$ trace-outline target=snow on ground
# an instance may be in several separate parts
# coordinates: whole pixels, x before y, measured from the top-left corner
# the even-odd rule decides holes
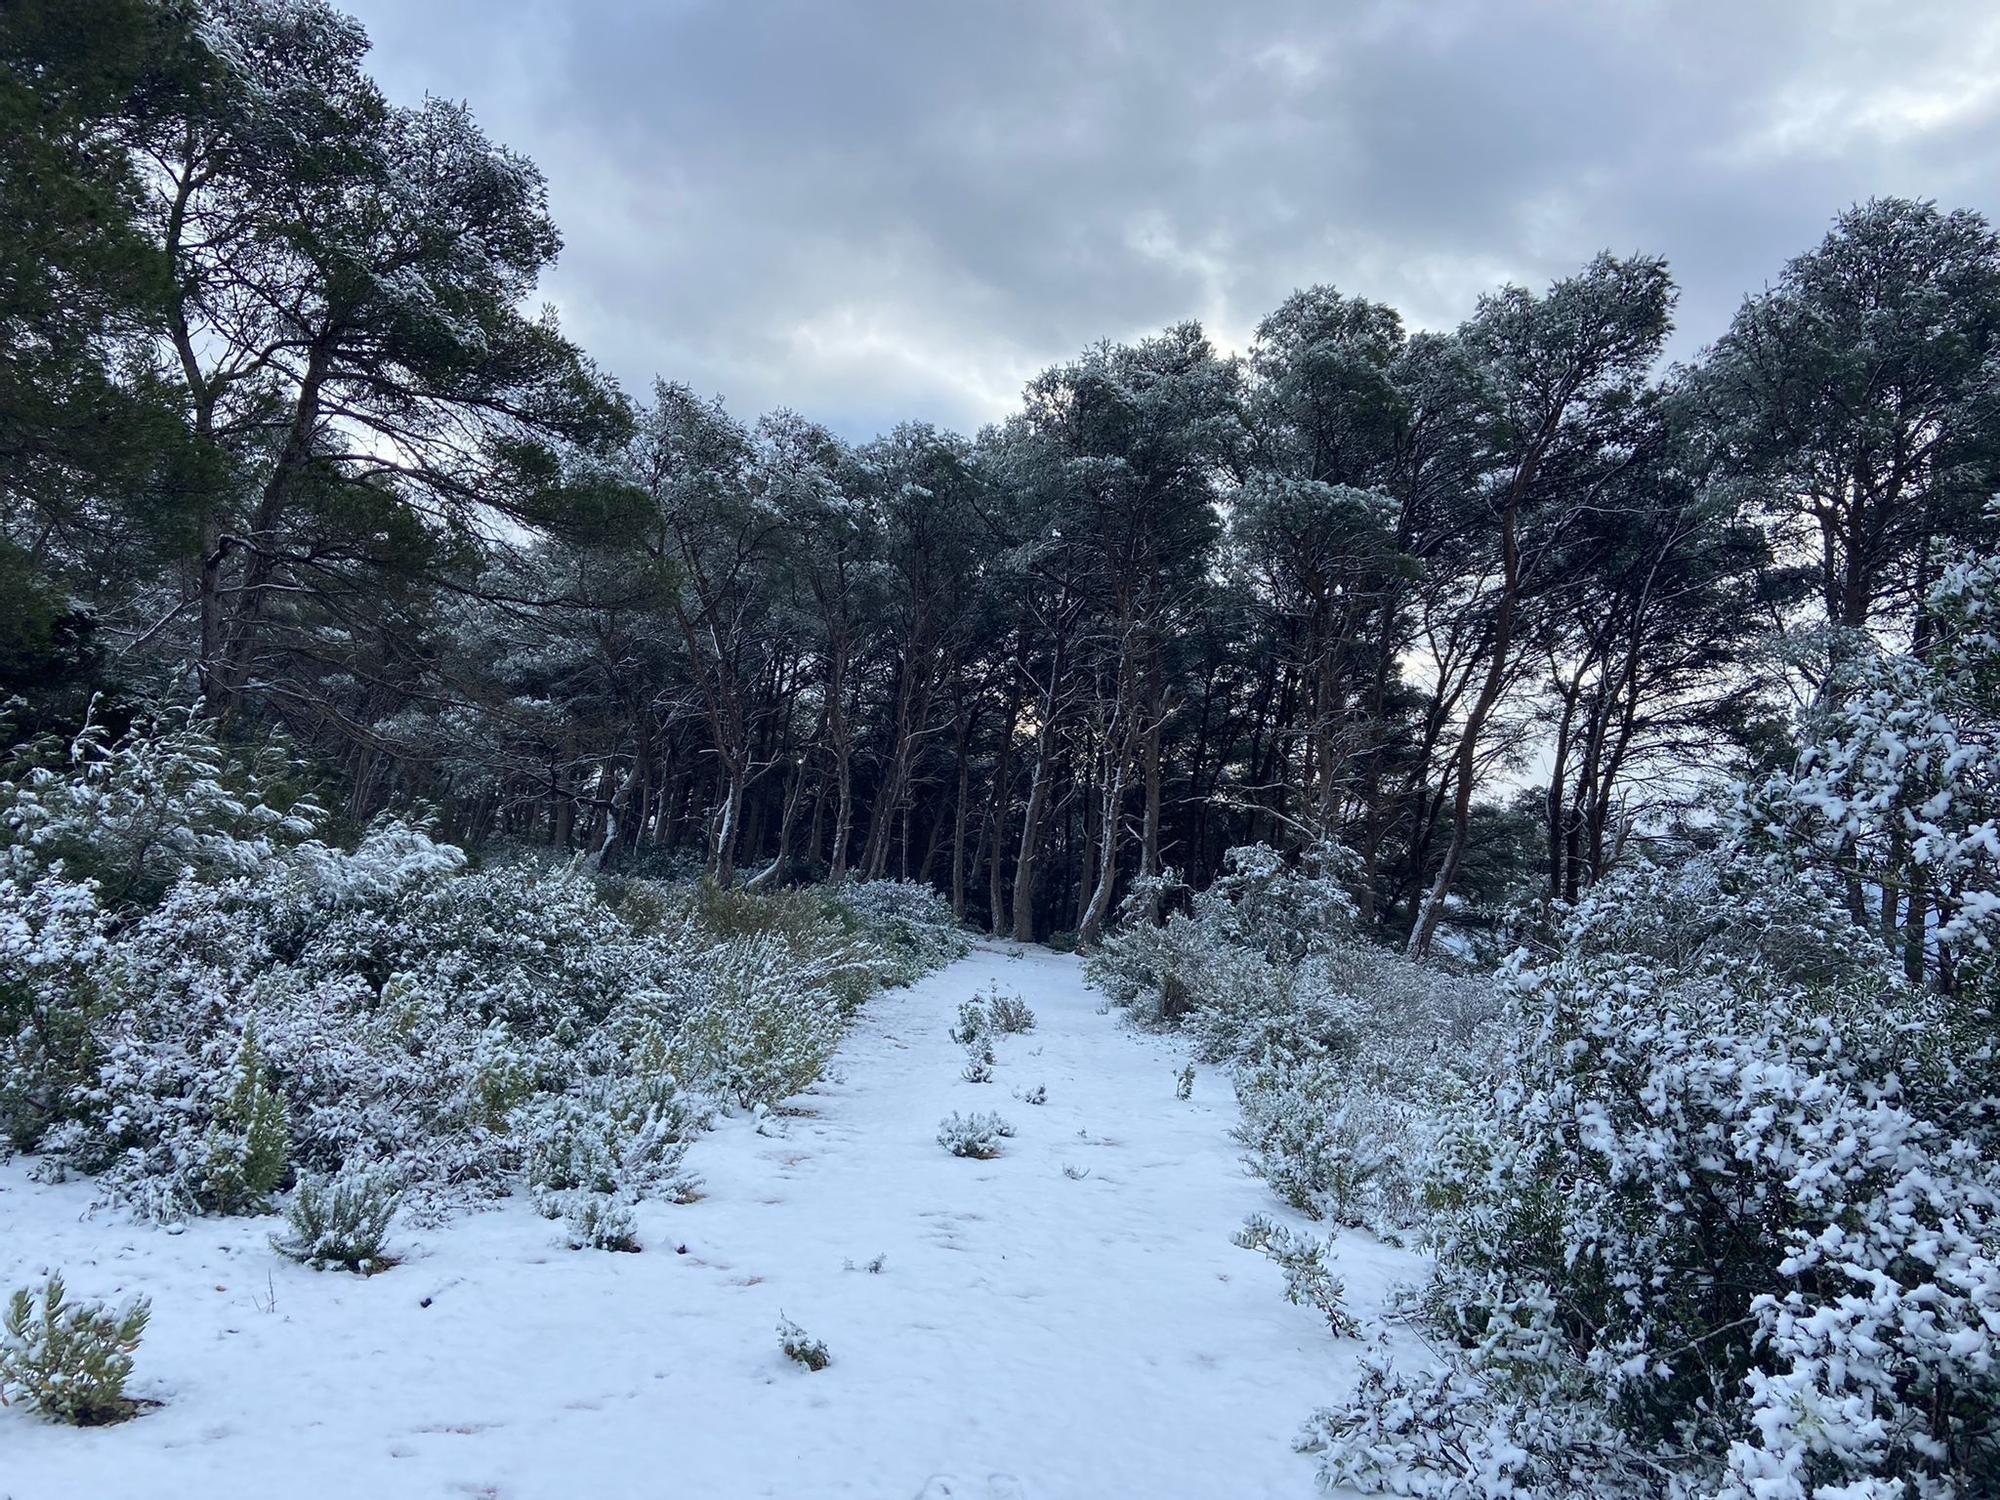
[[[200,1220],[176,1236],[91,1208],[90,1186],[32,1184],[20,1162],[0,1168],[0,1290],[61,1267],[76,1298],[153,1297],[154,1313],[130,1393],[165,1403],[115,1428],[76,1431],[0,1410],[0,1500],[231,1500],[485,1496],[505,1500],[860,1496],[899,1499],[1308,1496],[1314,1465],[1289,1446],[1300,1420],[1351,1375],[1358,1344],[1333,1340],[1316,1313],[1285,1303],[1277,1269],[1229,1240],[1248,1211],[1277,1209],[1229,1139],[1234,1100],[1220,1075],[1202,1074],[1188,1103],[1174,1098],[1179,1043],[1132,1033],[1100,1008],[1072,957],[994,947],[868,1005],[835,1068],[777,1139],[730,1119],[690,1153],[706,1192],[696,1204],[641,1206],[642,1255],[566,1251],[523,1202],[399,1238],[407,1262],[371,1280],[307,1271],[269,1251],[274,1220]],[[1000,1040],[996,1082],[962,1081],[963,1052],[947,1038],[958,1002],[995,981],[1034,1007],[1038,1029]],[[1365,1315],[1422,1266],[1412,1255],[1351,1235],[1339,1256],[1352,1307]],[[948,1157],[933,1136],[951,1110],[999,1110],[1018,1130],[1004,1157],[984,1162]],[[830,1345],[832,1367],[812,1375],[780,1356],[775,1329],[782,1312]],[[1016,1098],[1044,1083],[1046,1106]]]

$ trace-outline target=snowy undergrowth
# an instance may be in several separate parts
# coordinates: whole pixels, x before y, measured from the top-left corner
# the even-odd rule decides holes
[[[1330,1486],[1458,1500],[1714,1496],[1732,1500],[1958,1500],[2000,1484],[2000,1184],[1991,946],[1994,801],[1983,761],[1944,710],[1975,711],[1960,693],[1909,694],[1907,667],[1819,725],[1844,737],[1801,756],[1801,771],[1748,790],[1718,850],[1617,872],[1563,920],[1539,958],[1519,955],[1496,986],[1435,973],[1349,939],[1331,873],[1253,849],[1232,852],[1230,876],[1155,926],[1150,905],[1183,898],[1169,883],[1135,892],[1125,925],[1092,963],[1100,982],[1144,1023],[1177,1023],[1234,1078],[1249,1161],[1279,1197],[1309,1215],[1411,1238],[1436,1254],[1432,1283],[1396,1313],[1430,1345],[1415,1362],[1371,1351],[1361,1379],[1313,1416],[1302,1436]],[[1906,980],[1899,954],[1849,915],[1840,876],[1866,869],[1872,856],[1916,851],[1905,885],[1952,876],[1943,935],[1960,943],[1950,992]],[[1291,1298],[1318,1308],[1336,1333],[1362,1331],[1344,1304],[1338,1264],[1352,1237],[1321,1241],[1252,1219],[1239,1241],[1279,1263]]]
[[[716,1108],[773,1107],[819,1078],[857,1007],[884,983],[905,982],[964,949],[944,906],[928,889],[882,883],[765,895],[593,876],[559,864],[472,867],[465,854],[402,822],[378,822],[350,849],[324,842],[322,816],[287,785],[281,760],[227,759],[192,722],[159,721],[114,742],[93,732],[17,767],[0,791],[0,1141],[32,1154],[39,1175],[82,1174],[147,1217],[171,1222],[206,1213],[261,1213],[300,1174],[324,1177],[367,1166],[388,1174],[420,1220],[525,1184],[539,1194],[692,1194],[679,1159]]]
[[[1228,1086],[1204,1067],[1187,1101],[1174,1097],[1185,1043],[1123,1028],[1069,957],[983,948],[950,969],[870,999],[825,1077],[773,1122],[739,1113],[698,1138],[684,1163],[704,1180],[699,1201],[633,1205],[643,1255],[567,1253],[525,1200],[398,1234],[396,1269],[367,1279],[319,1274],[271,1254],[264,1221],[203,1217],[168,1236],[113,1206],[93,1211],[90,1184],[35,1182],[20,1161],[0,1170],[0,1286],[24,1284],[60,1263],[75,1296],[119,1304],[149,1294],[154,1312],[129,1393],[164,1403],[119,1428],[73,1431],[0,1410],[0,1492],[18,1500],[264,1496],[278,1474],[291,1498],[494,1494],[521,1500],[672,1493],[1030,1500],[1071,1495],[1294,1497],[1314,1492],[1313,1465],[1290,1447],[1299,1417],[1358,1371],[1359,1344],[1333,1337],[1318,1312],[1286,1303],[1284,1271],[1229,1240],[1259,1210],[1306,1230],[1241,1164]],[[1035,1030],[1000,1038],[993,1084],[962,1081],[957,1006],[997,990],[1032,1006]],[[1420,1259],[1355,1234],[1338,1251],[1347,1304],[1364,1320],[1379,1317],[1392,1284],[1422,1277]],[[1017,1132],[992,1161],[953,1158],[935,1144],[941,1117],[999,1106]],[[789,1361],[773,1331],[786,1318],[831,1350],[832,1363],[814,1374]]]

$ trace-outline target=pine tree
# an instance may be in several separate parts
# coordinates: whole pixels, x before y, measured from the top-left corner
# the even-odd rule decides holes
[[[285,1101],[271,1086],[253,1021],[247,1022],[233,1067],[234,1081],[230,1092],[218,1111],[207,1135],[208,1157],[204,1196],[208,1207],[223,1214],[262,1213],[270,1193],[282,1186],[288,1174],[291,1143]]]

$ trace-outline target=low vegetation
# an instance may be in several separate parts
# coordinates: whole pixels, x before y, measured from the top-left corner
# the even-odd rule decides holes
[[[0,1135],[47,1174],[81,1173],[153,1219],[261,1211],[290,1188],[301,1258],[356,1267],[380,1260],[363,1200],[397,1192],[418,1220],[524,1186],[569,1215],[573,1193],[690,1197],[696,1184],[680,1165],[688,1143],[717,1110],[773,1106],[817,1081],[852,1012],[871,991],[964,951],[947,908],[926,888],[861,883],[764,895],[634,879],[602,880],[564,863],[476,862],[411,823],[379,819],[343,846],[276,757],[228,763],[199,724],[171,718],[30,747],[0,795]]]

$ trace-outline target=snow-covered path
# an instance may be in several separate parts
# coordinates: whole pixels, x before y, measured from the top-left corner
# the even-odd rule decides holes
[[[176,1237],[87,1210],[88,1185],[33,1185],[19,1163],[0,1168],[0,1290],[61,1266],[78,1297],[153,1296],[154,1316],[132,1389],[166,1404],[116,1428],[74,1432],[0,1410],[0,1496],[7,1500],[492,1496],[504,1500],[752,1497],[1191,1497],[1309,1496],[1313,1465],[1289,1447],[1299,1421],[1349,1373],[1356,1345],[1334,1341],[1314,1313],[1284,1303],[1277,1270],[1229,1241],[1246,1212],[1276,1207],[1229,1140],[1234,1102],[1219,1076],[1199,1076],[1191,1102],[1176,1100],[1177,1043],[1133,1034],[1100,1009],[1073,958],[984,947],[948,970],[870,1003],[835,1067],[778,1139],[729,1120],[690,1154],[706,1188],[699,1203],[642,1207],[640,1256],[561,1251],[551,1225],[517,1204],[400,1239],[407,1263],[372,1280],[307,1272],[268,1251],[269,1221],[200,1221]],[[994,1083],[963,1082],[962,1053],[947,1037],[959,1000],[995,982],[1034,1007],[1038,1029],[1001,1040]],[[1017,1129],[1003,1157],[985,1162],[948,1157],[933,1136],[951,1110],[999,1110]],[[1352,1306],[1367,1313],[1415,1258],[1352,1236],[1340,1256]],[[828,1343],[834,1364],[812,1375],[782,1359],[774,1330],[782,1312]],[[1048,1090],[1040,1108],[1017,1098],[1039,1084]]]

